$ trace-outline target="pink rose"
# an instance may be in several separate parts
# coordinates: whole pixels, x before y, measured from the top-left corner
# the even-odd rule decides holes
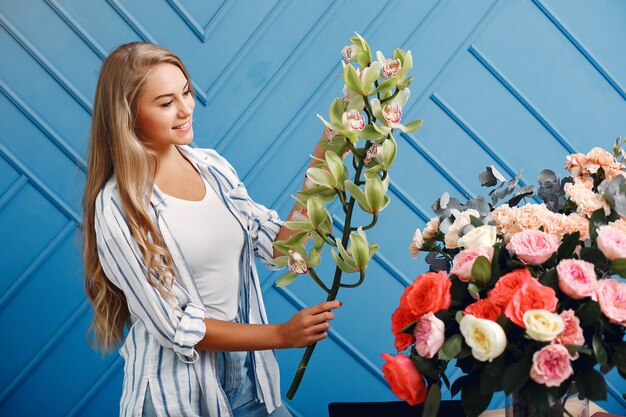
[[[573,370],[570,361],[570,355],[567,349],[563,345],[555,344],[544,346],[541,350],[534,353],[533,358],[533,362],[530,373],[530,378],[539,384],[543,384],[549,387],[557,387],[573,374]]]
[[[559,316],[563,319],[564,325],[564,330],[555,339],[556,342],[564,345],[575,345],[580,346],[584,345],[585,341],[582,328],[580,326],[580,321],[571,308],[562,312]],[[575,354],[571,355],[572,359],[576,359],[580,356],[577,351]]]
[[[414,335],[416,340],[415,347],[420,356],[428,358],[432,358],[437,353],[444,343],[445,335],[444,337],[445,327],[444,323],[431,312],[428,312],[419,319],[414,330]]]
[[[612,226],[604,225],[597,228],[598,236],[596,240],[598,247],[607,258],[611,261],[620,258],[626,258],[626,234],[619,229]]]
[[[593,299],[599,303],[602,313],[608,318],[610,322],[626,327],[626,283],[610,278],[606,278],[598,281]]]
[[[559,288],[567,295],[574,299],[578,300],[592,295],[597,283],[597,278],[593,264],[582,260],[570,259],[565,259],[560,262],[556,268],[558,276]]]
[[[463,250],[456,255],[453,260],[451,273],[457,275],[461,281],[468,282],[472,280],[471,270],[477,257],[482,256],[487,258],[491,262],[492,260],[494,249],[493,247],[478,246],[470,249]]]
[[[425,400],[427,389],[422,376],[409,358],[404,355],[400,354],[393,357],[388,354],[384,353],[381,355],[386,362],[382,367],[384,378],[389,382],[392,392],[399,398],[405,401],[410,405],[415,405],[421,403]]]
[[[558,248],[559,240],[557,236],[537,230],[524,230],[514,235],[507,246],[507,249],[512,251],[520,260],[526,264],[533,265],[539,265],[547,261]]]

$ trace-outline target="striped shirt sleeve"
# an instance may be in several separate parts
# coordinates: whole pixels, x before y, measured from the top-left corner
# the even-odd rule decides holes
[[[101,193],[98,198],[95,219],[95,226],[99,259],[107,278],[124,292],[131,314],[143,322],[150,333],[155,336],[161,345],[174,350],[181,361],[189,363],[195,362],[199,356],[194,346],[204,337],[206,330],[204,320],[206,312],[203,306],[193,304],[185,289],[175,282],[171,297],[163,298],[158,291],[147,281],[146,268],[137,243],[133,237],[117,202],[112,198],[108,204],[104,204]],[[179,301],[186,300],[184,304]]]

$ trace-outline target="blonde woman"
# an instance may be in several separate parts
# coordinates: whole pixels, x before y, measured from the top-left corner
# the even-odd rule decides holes
[[[95,312],[89,333],[92,346],[106,352],[122,344],[119,351],[125,361],[120,416],[290,416],[281,402],[278,367],[273,349],[305,346],[325,338],[335,309],[341,302],[325,302],[299,312],[283,324],[268,324],[254,260],[256,256],[264,262],[279,255],[272,246],[274,240],[288,238],[293,232],[284,228],[276,212],[252,201],[231,165],[213,150],[190,147],[193,137],[194,96],[188,73],[178,56],[157,45],[136,42],[119,46],[103,62],[96,90],[90,138],[87,179],[83,200],[85,288]],[[320,156],[323,151],[319,144],[314,153]]]

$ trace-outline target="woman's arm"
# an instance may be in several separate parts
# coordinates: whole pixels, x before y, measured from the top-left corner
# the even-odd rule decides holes
[[[331,301],[321,303],[309,308],[304,309],[295,314],[290,320],[283,324],[245,324],[205,318],[206,332],[203,338],[195,347],[200,350],[219,351],[244,351],[299,347],[304,347],[310,345],[327,337],[327,332],[330,327],[329,321],[334,318],[334,313],[329,311],[342,305],[340,301]]]
[[[324,159],[325,157],[325,149],[322,147],[321,142],[322,139],[320,137],[320,141],[316,147],[313,154],[314,158],[312,158],[308,168],[310,168],[320,163],[321,162],[315,159],[315,158]],[[274,241],[288,240],[294,234],[298,233],[298,231],[289,229],[283,225],[280,229]],[[297,202],[293,207],[289,214],[286,218],[286,220],[290,220],[295,212],[301,210]],[[273,257],[275,258],[286,255],[279,251],[274,247]],[[327,130],[325,130],[322,136],[322,138],[326,135]],[[305,189],[304,183],[301,189]]]

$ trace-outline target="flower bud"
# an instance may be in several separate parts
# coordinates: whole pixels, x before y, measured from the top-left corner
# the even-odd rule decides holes
[[[310,223],[314,229],[319,228],[321,224],[325,221],[329,214],[322,200],[317,196],[313,196],[307,200],[307,211]]]

